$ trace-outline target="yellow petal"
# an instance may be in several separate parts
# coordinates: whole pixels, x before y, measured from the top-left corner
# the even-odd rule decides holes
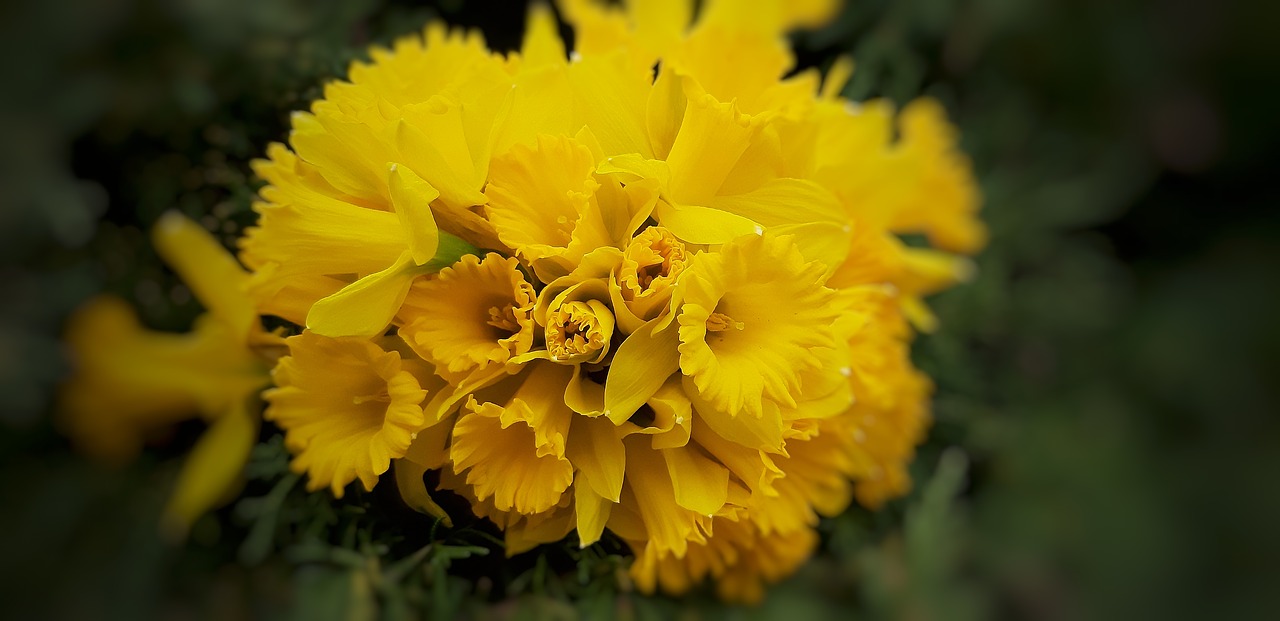
[[[472,398],[454,428],[451,456],[455,471],[466,474],[466,479],[480,500],[491,499],[498,510],[529,514],[545,512],[555,506],[573,480],[573,466],[564,456],[541,450],[536,437],[537,430],[529,419],[535,415],[523,400],[514,400],[505,407],[490,403],[479,404]]]
[[[686,91],[689,97],[682,123],[666,160],[673,172],[669,189],[671,200],[681,204],[705,205],[712,199],[758,130],[758,124],[745,115],[740,114],[733,103],[720,103],[694,85],[690,93],[692,82],[686,77]]]
[[[391,163],[388,182],[392,205],[404,229],[413,261],[419,265],[429,262],[436,254],[439,243],[439,232],[429,205],[441,194],[410,170],[404,167]]]
[[[152,230],[152,242],[161,258],[174,270],[205,308],[230,326],[235,334],[247,339],[251,328],[258,321],[252,302],[245,291],[248,275],[229,252],[204,228],[174,210],[163,215]]]
[[[627,452],[626,479],[632,495],[624,494],[623,503],[630,506],[640,514],[650,542],[659,549],[680,556],[685,554],[691,542],[705,542],[705,529],[709,526],[710,518],[682,507],[676,503],[673,483],[661,453],[650,448],[647,440],[637,436],[626,438]]]
[[[751,192],[729,196],[717,196],[707,206],[748,218],[766,227],[778,225],[814,223],[850,224],[850,219],[838,198],[820,185],[809,180],[786,178],[770,179]]]
[[[574,374],[565,392],[565,402],[574,412],[582,415],[592,417],[600,415],[604,409],[604,386],[599,384],[587,377],[583,370],[583,365],[575,365]]]
[[[657,432],[653,434],[653,449],[665,449],[683,447],[689,443],[693,414],[692,405],[678,378],[672,376],[647,402],[654,414],[654,426]],[[648,433],[647,429],[641,433]]]
[[[645,125],[645,108],[652,79],[648,70],[634,67],[627,55],[619,53],[605,56],[593,56],[583,57],[569,66],[568,77],[574,94],[575,122],[591,128],[606,156],[628,153],[637,153],[646,158],[653,157]]]
[[[555,18],[547,5],[540,3],[533,3],[527,14],[526,29],[521,50],[521,56],[524,66],[531,68],[560,65],[566,63],[566,54],[564,44],[560,38]]]
[[[605,386],[605,415],[618,425],[626,420],[660,388],[670,375],[679,369],[678,335],[677,330],[669,328],[655,333],[657,320],[646,324],[631,334],[618,348],[611,363]]]
[[[692,402],[698,420],[719,435],[737,444],[757,450],[773,453],[782,453],[785,426],[777,405],[772,402],[765,401],[759,416],[727,411],[717,403],[704,397],[695,385],[692,378],[686,376],[683,380],[686,394]]]
[[[369,337],[383,333],[399,310],[414,280],[420,273],[413,268],[413,260],[410,252],[405,252],[393,265],[381,271],[364,277],[345,287],[340,291],[315,303],[307,316],[306,328],[317,334],[331,337],[352,336]]]
[[[577,417],[571,427],[569,441],[566,448],[568,459],[580,470],[579,477],[585,476],[586,482],[597,495],[613,502],[618,502],[623,483],[625,463],[625,455],[623,443],[613,422],[603,417]],[[580,487],[584,484],[580,481],[574,484]]]
[[[782,225],[774,226],[769,229],[772,234],[790,236],[805,260],[820,262],[825,268],[825,273],[829,275],[844,264],[850,252],[853,242],[850,225],[841,225],[824,222],[813,222],[811,223]]]
[[[406,459],[395,460],[393,465],[396,481],[402,500],[411,508],[417,511],[440,519],[446,527],[452,527],[451,517],[434,501],[426,488],[425,481],[423,477],[428,468]]]
[[[646,127],[653,156],[665,160],[669,155],[682,123],[687,103],[681,80],[668,63],[662,64],[649,95],[646,107]]]
[[[194,521],[208,511],[231,498],[241,483],[241,474],[257,439],[259,423],[257,416],[249,412],[247,402],[235,402],[231,408],[216,419],[199,439],[184,462],[162,516],[162,529],[170,538],[179,539],[184,537]]]
[[[778,495],[774,483],[785,475],[776,464],[773,457],[778,451],[762,451],[758,448],[740,443],[719,434],[708,425],[696,425],[692,431],[692,439],[718,461],[729,469],[735,477],[746,485],[752,497]]]
[[[905,272],[895,284],[905,293],[921,296],[926,296],[940,291],[961,282],[972,280],[976,270],[972,261],[967,258],[940,251],[923,248],[912,248],[908,247],[903,249]]]
[[[362,123],[322,117],[305,112],[296,112],[291,116],[292,128],[289,142],[303,160],[314,165],[318,174],[335,188],[348,195],[374,203],[384,203],[386,198],[384,166],[390,151],[382,146],[372,127]]]
[[[712,516],[723,507],[728,497],[729,479],[729,471],[722,465],[704,455],[696,445],[687,445],[683,447],[662,450],[671,479],[676,503],[685,508],[702,515]]]
[[[581,547],[585,548],[599,540],[609,519],[614,502],[596,493],[593,487],[575,481],[574,495],[576,526]]]
[[[694,3],[689,0],[627,0],[625,4],[628,16],[635,28],[637,38],[649,49],[661,52],[670,49],[682,38],[692,19]]]
[[[821,95],[824,99],[834,99],[838,98],[853,75],[855,67],[853,59],[847,55],[839,55],[829,69],[822,86]]]
[[[688,243],[714,245],[723,244],[745,235],[759,235],[764,228],[749,218],[716,209],[691,205],[677,205],[659,201],[654,210],[654,218],[664,227],[681,240]]]
[[[440,193],[440,199],[455,208],[485,204],[486,198],[479,190],[484,181],[472,167],[470,157],[463,152],[467,145],[463,142],[461,119],[457,118],[456,104],[442,104],[441,108],[408,109],[406,113],[416,115],[411,122],[407,120],[399,122],[395,127],[395,143],[400,163],[411,169]],[[432,137],[446,130],[455,135],[452,140],[437,140]],[[458,154],[451,155],[447,153],[449,144],[458,149]]]
[[[647,159],[637,152],[606,157],[595,172],[602,174],[618,174],[623,181],[628,182],[641,179],[652,179],[657,181],[661,187],[666,187],[670,181],[670,169],[665,161],[653,159]]]

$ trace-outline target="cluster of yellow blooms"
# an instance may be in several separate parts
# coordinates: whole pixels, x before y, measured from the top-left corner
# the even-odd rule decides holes
[[[190,458],[165,522],[176,531],[225,497],[257,435],[257,411],[278,426],[310,488],[340,495],[353,480],[370,490],[389,469],[409,505],[448,520],[426,490],[424,472],[439,469],[440,486],[469,499],[474,512],[502,527],[511,555],[575,532],[584,547],[609,530],[635,551],[631,574],[640,591],[680,593],[711,576],[724,598],[750,601],[796,568],[815,548],[817,516],[839,513],[854,499],[872,508],[908,489],[907,465],[928,421],[930,382],[908,360],[913,328],[930,329],[934,320],[919,299],[968,276],[968,254],[985,243],[974,180],[939,104],[919,100],[897,114],[883,101],[857,105],[838,96],[853,68],[842,59],[822,77],[814,69],[795,73],[784,33],[828,19],[833,2],[708,2],[695,21],[691,0],[634,1],[616,8],[588,0],[564,0],[559,12],[575,30],[576,50],[567,54],[550,8],[533,8],[519,53],[493,54],[479,35],[435,24],[352,67],[348,81],[331,82],[309,112],[295,113],[288,145],[273,144],[254,170],[267,182],[255,207],[261,218],[241,241],[240,266],[195,225],[172,215],[155,228],[156,245],[209,309],[190,336],[147,333],[119,300],[97,300],[73,319],[68,336],[81,368],[66,392],[65,429],[86,446],[117,457],[136,452],[146,431],[200,411],[212,425]],[[258,315],[282,317],[306,329],[288,339],[261,330]],[[896,234],[923,234],[937,249],[907,247]]]

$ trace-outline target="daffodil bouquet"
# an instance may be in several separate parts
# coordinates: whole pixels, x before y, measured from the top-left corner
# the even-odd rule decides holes
[[[295,112],[287,144],[272,144],[253,169],[266,182],[254,207],[260,219],[240,240],[238,262],[194,222],[171,213],[153,229],[157,250],[209,310],[186,336],[149,332],[119,299],[95,299],[72,319],[68,334],[79,369],[64,391],[63,425],[80,446],[110,458],[136,454],[147,431],[200,414],[209,426],[189,457],[165,513],[164,527],[176,535],[227,496],[266,420],[278,427],[309,490],[341,497],[350,483],[396,485],[405,503],[448,524],[425,474],[503,530],[508,555],[575,534],[583,547],[611,532],[635,552],[630,574],[640,591],[680,593],[709,578],[727,600],[758,601],[766,584],[791,574],[817,546],[816,522],[856,501],[872,509],[909,489],[906,467],[928,423],[931,383],[908,359],[912,335],[937,323],[920,299],[969,275],[968,255],[984,244],[976,185],[940,105],[923,99],[898,112],[882,100],[856,104],[840,97],[853,63],[796,72],[785,33],[824,22],[835,8],[831,2],[708,2],[695,18],[692,0],[636,0],[618,8],[589,0],[564,0],[559,12],[575,32],[575,50],[567,52],[550,8],[533,6],[519,52],[491,53],[481,36],[436,23],[351,67],[347,80],[331,82],[308,112]],[[921,235],[937,249],[905,245],[899,234]],[[295,327],[266,331],[262,315],[282,319]]]

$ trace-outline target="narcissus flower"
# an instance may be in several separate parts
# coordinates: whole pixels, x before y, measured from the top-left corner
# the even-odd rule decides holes
[[[330,338],[307,332],[286,340],[290,354],[280,359],[271,376],[276,387],[263,393],[268,405],[264,416],[285,430],[285,445],[297,455],[291,467],[297,471],[307,473],[309,490],[328,488],[340,498],[347,484],[358,478],[367,490],[373,488],[379,476],[389,469],[391,459],[403,457],[418,432],[428,426],[422,406],[430,391],[444,385],[417,359],[402,360],[392,341],[389,352],[378,343],[352,337]]]
[[[692,378],[699,392],[719,409],[759,417],[764,398],[793,407],[800,388],[800,374],[818,367],[821,362],[815,351],[836,346],[832,327],[838,315],[833,301],[835,292],[822,285],[823,265],[805,261],[789,237],[747,235],[723,245],[718,251],[698,254],[681,280],[678,291],[681,307],[678,317],[681,371]]]
[[[977,186],[939,103],[922,100],[896,115],[887,102],[852,103],[839,97],[853,66],[842,58],[827,73],[798,68],[785,36],[791,28],[818,25],[835,13],[837,3],[731,0],[639,2],[562,1],[559,10],[575,31],[576,51],[567,51],[550,8],[534,5],[521,50],[505,54],[488,51],[480,35],[434,24],[353,66],[348,80],[327,85],[324,98],[294,116],[288,145],[273,144],[254,168],[267,183],[254,207],[261,217],[241,242],[241,259],[253,272],[242,284],[258,314],[278,316],[303,328],[276,367],[266,417],[283,428],[297,469],[338,497],[356,479],[370,489],[389,468],[407,505],[450,522],[425,485],[427,472],[503,530],[509,555],[577,533],[579,545],[591,545],[610,531],[636,553],[630,573],[640,591],[681,593],[709,578],[727,600],[757,601],[817,547],[816,523],[857,501],[872,509],[909,489],[906,467],[928,424],[931,382],[909,362],[913,330],[937,327],[922,297],[970,277],[968,259],[984,242]],[[210,356],[175,360],[174,378],[239,359],[211,335]],[[937,248],[907,246],[903,234],[922,235]],[[200,390],[158,396],[204,403]]]
[[[184,464],[164,512],[162,527],[172,536],[182,537],[195,519],[227,499],[240,480],[240,473],[259,432],[259,393],[269,382],[270,363],[279,352],[280,339],[263,331],[251,301],[241,289],[249,277],[210,233],[173,211],[163,216],[152,231],[153,245],[209,311],[197,318],[192,332],[185,334],[158,333],[142,327],[134,311],[121,299],[105,296],[89,301],[70,319],[66,333],[75,373],[62,388],[58,423],[80,449],[116,463],[134,457],[149,437],[187,419],[200,418],[210,424]]]

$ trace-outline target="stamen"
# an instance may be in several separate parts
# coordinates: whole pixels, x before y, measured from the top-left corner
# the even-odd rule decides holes
[[[488,309],[489,319],[486,323],[491,326],[512,333],[516,333],[520,331],[520,326],[516,318],[514,309],[511,305],[507,305],[501,309],[495,306]]]
[[[391,402],[391,398],[389,394],[386,390],[381,391],[381,392],[369,395],[359,396],[353,397],[353,403],[356,405],[360,405],[371,402]]]
[[[745,330],[745,323],[736,321],[727,315],[717,312],[711,313],[706,322],[706,329],[710,332],[722,332],[730,330]]]

